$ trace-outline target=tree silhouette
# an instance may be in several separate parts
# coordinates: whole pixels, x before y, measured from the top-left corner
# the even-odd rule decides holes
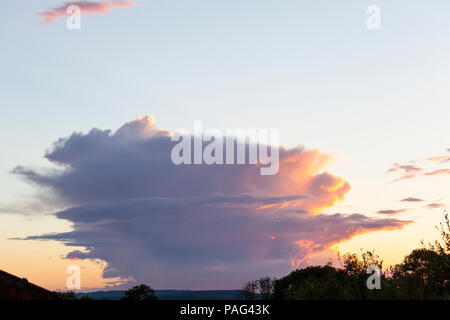
[[[65,300],[78,300],[78,299],[75,294],[76,293],[72,291],[69,291],[65,292],[56,292],[56,293],[60,299]]]
[[[120,300],[143,300],[147,301],[152,300],[157,300],[157,298],[155,294],[155,290],[154,290],[150,287],[144,284],[140,284],[142,285],[135,286],[130,289],[126,291],[124,297]]]
[[[258,280],[254,280],[247,282],[241,290],[241,295],[244,300],[257,300],[259,299],[264,300],[269,300],[273,298],[274,287],[276,279],[268,277],[264,277]]]

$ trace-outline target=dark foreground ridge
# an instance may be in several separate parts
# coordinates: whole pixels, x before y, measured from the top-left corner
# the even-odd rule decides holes
[[[1,270],[0,271],[0,300],[58,300],[59,298],[55,293],[38,286],[27,281],[27,279],[18,277]]]

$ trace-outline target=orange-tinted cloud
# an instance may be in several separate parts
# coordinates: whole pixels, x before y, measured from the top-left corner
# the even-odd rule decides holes
[[[289,201],[276,205],[282,207],[288,207],[317,214],[323,209],[333,206],[335,203],[343,200],[345,195],[350,189],[350,184],[342,177],[335,176],[330,173],[322,171],[325,167],[332,159],[332,157],[316,149],[308,150],[301,148],[287,150],[281,147],[280,152],[280,162],[279,171],[277,175],[269,177],[263,177],[259,175],[253,175],[246,178],[244,183],[254,192],[270,195],[284,195],[307,194],[308,198],[293,201]]]
[[[412,223],[412,221],[406,221],[385,219],[378,222],[385,221],[397,221],[392,224],[381,223],[377,225],[367,226],[369,225],[363,226],[359,224],[348,225],[340,231],[340,236],[333,239],[328,239],[328,241],[324,241],[327,233],[324,232],[321,241],[301,240],[297,241],[298,249],[298,254],[291,262],[292,268],[298,268],[309,264],[308,261],[311,257],[317,254],[333,248],[337,244],[351,239],[359,235],[367,234],[367,233],[379,231],[385,231],[402,229],[403,227]],[[329,232],[328,234],[332,236],[337,233]],[[332,229],[328,226],[325,227]]]
[[[47,24],[51,23],[55,19],[63,17],[68,16],[67,8],[73,5],[79,6],[82,14],[86,13],[91,14],[107,13],[114,8],[119,8],[132,7],[133,3],[128,0],[117,0],[115,1],[103,1],[99,2],[91,1],[77,1],[67,2],[62,5],[58,7],[53,8],[48,11],[38,13],[36,14],[44,19],[39,23],[43,24]]]
[[[426,160],[436,163],[441,163],[450,162],[450,156],[439,156],[435,157],[431,157]]]
[[[450,169],[439,169],[434,171],[428,172],[427,172],[423,175],[427,176],[442,175],[450,174]]]

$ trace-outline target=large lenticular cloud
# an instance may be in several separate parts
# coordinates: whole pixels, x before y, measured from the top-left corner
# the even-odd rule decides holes
[[[17,167],[14,172],[45,191],[51,190],[55,197],[73,208],[56,213],[57,217],[73,222],[73,232],[38,236],[28,238],[62,241],[69,246],[83,246],[87,252],[73,251],[67,258],[102,259],[108,264],[103,274],[105,278],[115,277],[132,278],[139,282],[149,283],[157,288],[237,288],[248,279],[269,274],[282,275],[298,264],[305,263],[310,256],[327,250],[333,245],[362,233],[380,230],[400,228],[410,222],[393,219],[373,219],[360,214],[345,215],[341,214],[327,215],[321,213],[321,209],[329,207],[343,198],[350,188],[344,179],[322,171],[330,157],[316,150],[280,148],[280,162],[278,175],[261,176],[258,165],[173,165],[170,157],[173,144],[170,132],[156,128],[151,117],[147,116],[128,123],[114,133],[93,129],[88,134],[74,133],[69,137],[58,140],[45,157],[61,170],[44,171]]]

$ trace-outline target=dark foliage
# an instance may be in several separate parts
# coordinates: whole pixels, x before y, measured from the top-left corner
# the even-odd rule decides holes
[[[340,258],[342,267],[337,269],[331,265],[321,266],[313,266],[296,270],[279,280],[275,280],[268,278],[248,282],[243,289],[243,299],[257,299],[310,300],[376,300],[380,299],[389,300],[407,299],[411,300],[436,299],[450,299],[450,220],[445,212],[443,221],[438,228],[442,240],[414,250],[404,258],[401,263],[383,271],[383,261],[373,252],[369,251],[363,252],[359,255],[355,254],[347,254]],[[369,288],[367,284],[369,277],[374,273],[368,272],[369,266],[376,266],[380,271],[380,289]],[[261,288],[261,283],[265,283],[263,296]],[[271,282],[263,282],[267,279]]]

